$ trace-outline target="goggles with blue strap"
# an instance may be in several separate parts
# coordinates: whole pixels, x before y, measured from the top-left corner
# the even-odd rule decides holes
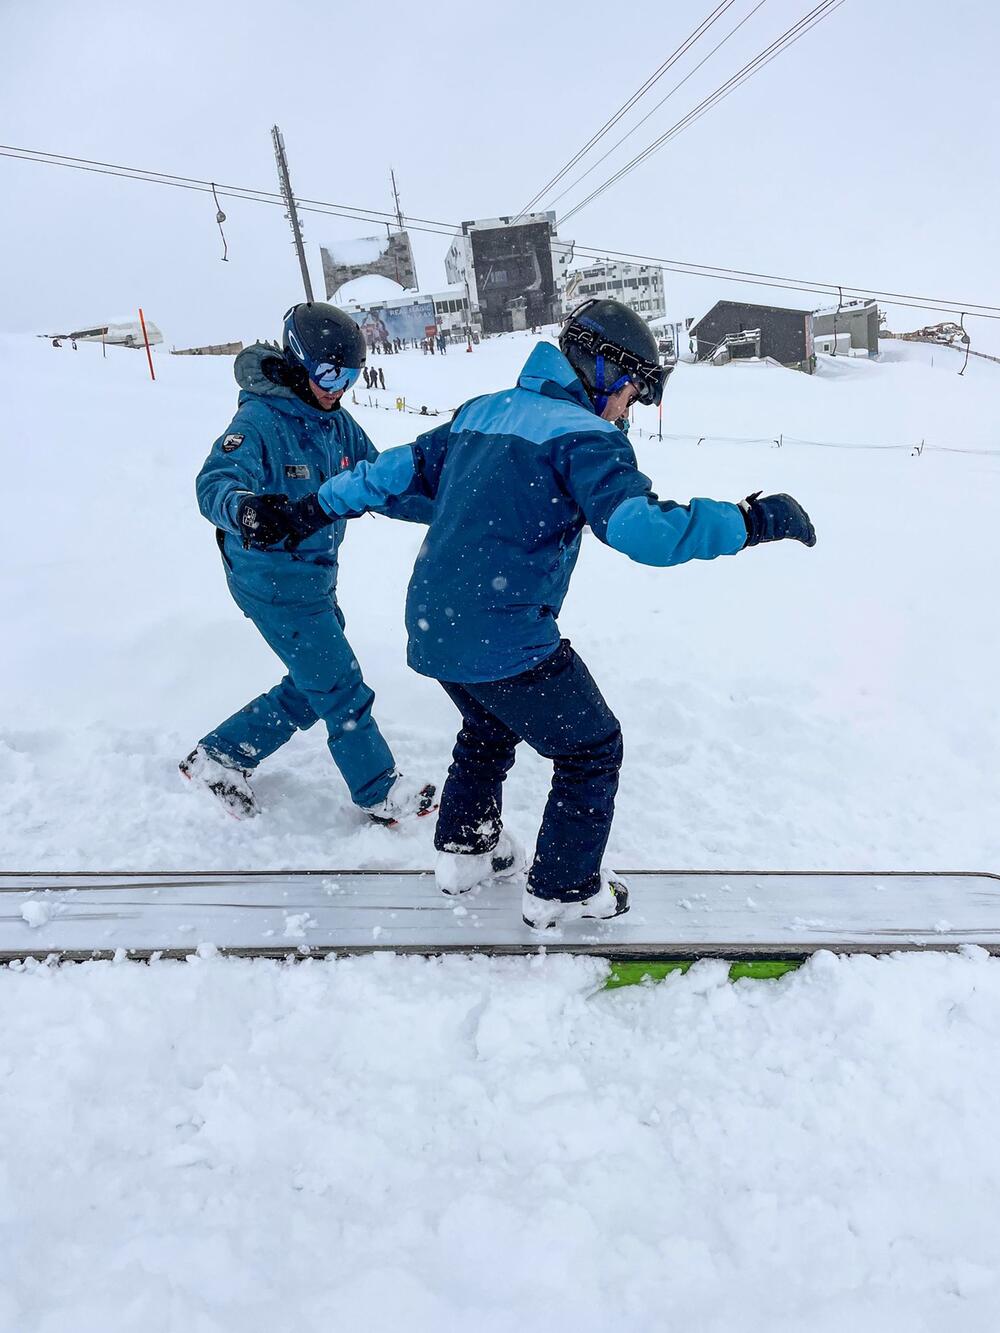
[[[610,397],[628,383],[636,389],[639,401],[645,405],[657,405],[661,399],[669,368],[643,360],[625,349],[604,339],[600,329],[589,321],[586,316],[576,313],[571,324],[564,331],[564,338],[595,358],[594,406],[598,414],[602,413]],[[607,383],[608,363],[621,372],[611,383]]]

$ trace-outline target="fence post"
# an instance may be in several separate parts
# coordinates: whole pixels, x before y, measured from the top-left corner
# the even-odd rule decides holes
[[[155,383],[155,372],[153,366],[149,342],[142,308],[140,306],[139,311],[140,321],[144,339],[145,347],[151,378]]]

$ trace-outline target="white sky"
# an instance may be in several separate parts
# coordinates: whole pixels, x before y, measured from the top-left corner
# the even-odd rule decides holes
[[[395,166],[405,212],[450,221],[516,212],[713,8],[712,0],[550,3],[516,0],[489,6],[445,0],[369,4],[184,0],[157,7],[115,0],[0,2],[0,142],[275,190],[270,126],[282,125],[297,194],[365,206],[391,208],[388,171]],[[1000,305],[996,68],[1000,9],[992,0],[849,0],[831,17],[567,225],[578,242],[735,267]],[[301,298],[300,278],[282,209],[226,199],[230,262],[223,265],[211,196],[0,158],[1,329],[34,332],[144,306],[171,344],[276,335],[284,307]],[[587,182],[603,179],[811,8],[814,0],[767,0],[762,9]],[[808,306],[823,299],[666,275],[670,313],[697,314],[722,295]],[[752,6],[753,0],[739,0],[617,131],[629,127]],[[304,214],[313,281],[322,296],[318,241],[370,233],[371,226]],[[446,238],[413,234],[422,287],[441,286]],[[1000,351],[1000,325],[972,320],[974,344]],[[947,316],[892,310],[890,324],[908,328]]]

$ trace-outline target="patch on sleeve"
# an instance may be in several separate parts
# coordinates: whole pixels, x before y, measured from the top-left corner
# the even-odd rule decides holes
[[[284,470],[285,479],[309,479],[311,474],[309,465],[296,464],[298,465],[285,465]]]
[[[222,450],[227,453],[232,452],[239,448],[245,440],[244,434],[232,433],[226,436],[222,443]]]

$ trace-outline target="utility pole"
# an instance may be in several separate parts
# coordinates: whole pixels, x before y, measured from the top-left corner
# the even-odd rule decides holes
[[[397,223],[400,230],[404,230],[404,221],[401,209],[398,191],[395,180],[394,171],[391,167],[390,173],[395,204]]]
[[[280,128],[276,125],[271,128],[280,187],[286,206],[286,215],[291,225],[306,295],[307,301],[312,302],[314,298],[311,281],[305,255],[301,229],[295,202],[291,187],[286,152]]]

